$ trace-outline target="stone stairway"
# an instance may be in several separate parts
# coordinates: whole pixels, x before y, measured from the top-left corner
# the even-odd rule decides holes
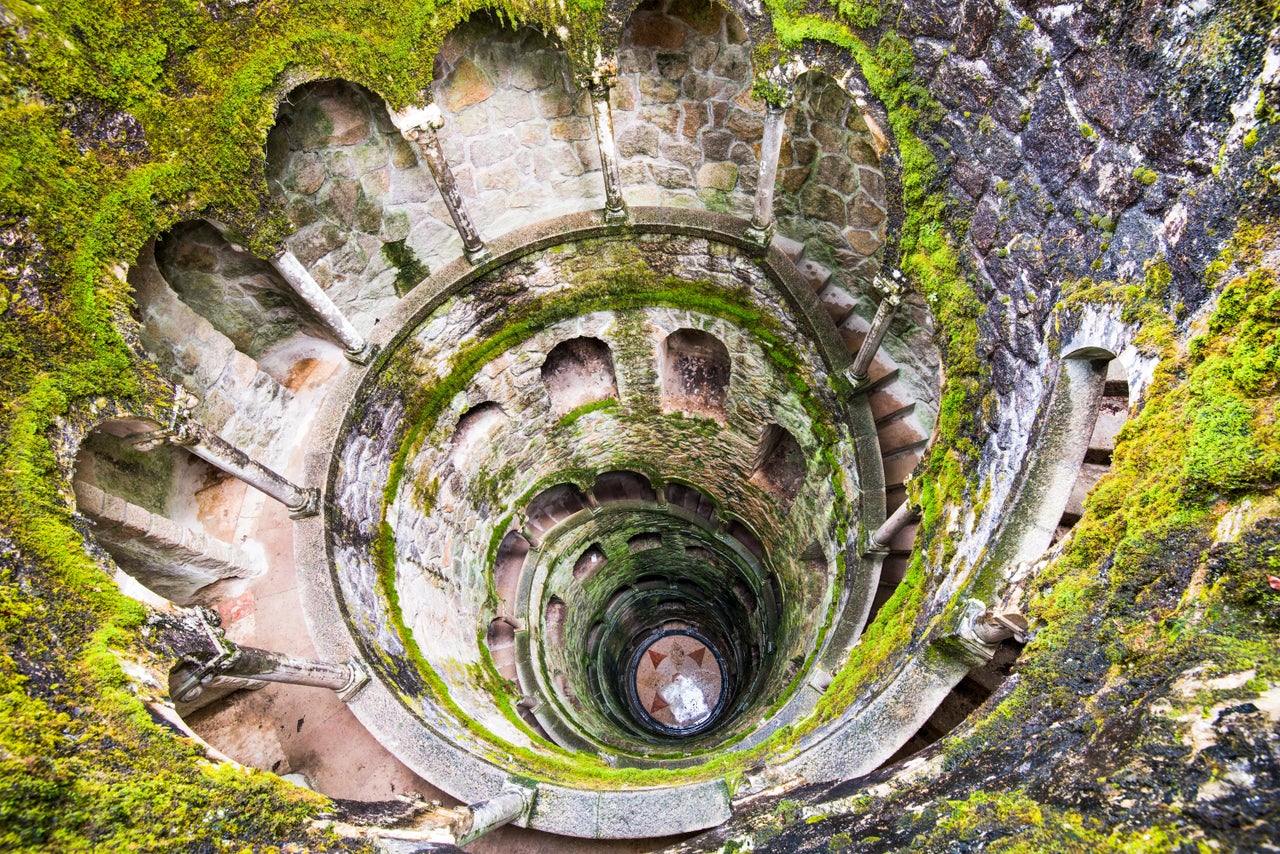
[[[1117,434],[1129,418],[1129,390],[1127,376],[1118,358],[1109,363],[1103,394],[1085,458],[1054,537],[1056,544],[1083,516],[1085,499],[1101,478],[1109,472]]]
[[[930,435],[917,414],[917,402],[909,384],[902,380],[902,368],[883,347],[877,353],[868,372],[867,397],[875,420],[885,479],[886,514],[892,514],[906,499],[906,481],[924,456]],[[856,354],[870,327],[870,323],[856,312],[858,298],[824,265],[806,256],[803,244],[787,238],[775,237],[775,243],[793,262],[833,321],[850,354]],[[879,585],[872,608],[872,617],[905,576],[918,524],[914,522],[905,527],[893,540],[883,566]]]

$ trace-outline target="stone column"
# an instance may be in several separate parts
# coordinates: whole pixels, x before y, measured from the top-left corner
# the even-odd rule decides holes
[[[593,116],[601,163],[606,198],[604,215],[606,223],[620,223],[626,221],[628,214],[623,200],[619,161],[612,120],[609,92],[614,82],[611,69],[599,70],[589,81],[588,86],[593,109]]]
[[[916,517],[915,509],[911,507],[910,502],[904,501],[894,512],[869,538],[868,549],[872,551],[883,551],[888,550],[891,540]]]
[[[895,269],[889,277],[882,273],[876,277],[876,285],[884,295],[872,322],[871,327],[861,345],[852,365],[848,370],[849,377],[856,387],[862,385],[866,382],[871,364],[886,334],[894,312],[901,301],[902,275],[900,271]]]
[[[335,664],[287,655],[257,648],[232,644],[224,640],[225,652],[209,661],[187,660],[178,666],[172,684],[172,695],[175,702],[190,703],[197,699],[206,687],[218,687],[225,680],[246,680],[252,682],[274,682],[327,688],[338,692],[345,700],[367,681],[367,677],[354,662]]]
[[[973,634],[984,643],[994,645],[1009,639],[1015,639],[1021,643],[1027,642],[1027,620],[1015,610],[1007,611],[989,607],[976,617],[972,624]]]
[[[527,815],[533,803],[534,791],[514,786],[503,790],[492,798],[467,806],[468,817],[456,824],[454,830],[458,845],[464,845],[491,831]]]
[[[1028,623],[1025,617],[1015,608],[1003,604],[989,607],[979,599],[969,599],[964,603],[954,636],[967,648],[988,659],[995,653],[993,648],[1005,640],[1012,639],[1024,644],[1029,640]]]
[[[289,249],[281,248],[269,261],[290,286],[317,315],[326,327],[344,347],[347,358],[359,364],[366,364],[375,351],[374,346],[365,340],[327,294],[319,285],[299,259]]]
[[[402,112],[390,111],[391,120],[400,130],[405,139],[413,143],[422,160],[426,163],[440,191],[446,207],[463,243],[464,252],[471,264],[477,264],[488,258],[489,253],[478,230],[471,219],[466,209],[454,176],[440,145],[438,132],[444,123],[442,113],[434,103],[422,108],[411,108]]]
[[[317,515],[319,508],[318,489],[300,487],[254,459],[188,415],[183,414],[176,419],[173,428],[163,437],[172,443],[186,448],[189,452],[284,504],[294,519]]]
[[[748,240],[762,247],[767,247],[772,239],[775,227],[773,207],[779,157],[783,133],[783,120],[788,103],[767,103],[760,157],[759,172],[755,194],[752,221],[746,233]]]

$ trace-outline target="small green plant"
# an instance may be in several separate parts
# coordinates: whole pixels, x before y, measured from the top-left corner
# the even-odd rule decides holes
[[[1245,136],[1242,141],[1242,145],[1245,151],[1252,150],[1256,144],[1258,139],[1257,129],[1253,127]]]
[[[1091,139],[1097,136],[1096,132],[1089,124],[1085,123],[1080,125],[1080,131],[1086,139]]]
[[[1021,30],[1029,32],[1033,31],[1035,27],[1034,23],[1029,16],[1023,15],[1018,22],[1017,26]]]
[[[1131,173],[1133,178],[1145,186],[1149,186],[1155,183],[1159,179],[1159,174],[1155,170],[1139,164]]]

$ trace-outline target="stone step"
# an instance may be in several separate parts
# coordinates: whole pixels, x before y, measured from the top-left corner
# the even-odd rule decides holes
[[[885,482],[887,487],[891,485],[902,484],[915,468],[923,456],[924,444],[918,445],[883,457]]]
[[[1116,436],[1128,419],[1129,413],[1127,399],[1104,397],[1101,402],[1086,456],[1086,461],[1092,463],[1109,464],[1115,447]]]
[[[1113,359],[1108,364],[1108,369],[1104,387],[1104,396],[1123,398],[1127,406],[1129,395],[1129,385],[1127,372],[1119,359]]]
[[[902,528],[892,539],[888,545],[890,549],[891,553],[910,553],[914,545],[914,541],[920,524],[919,521],[910,523]]]
[[[819,300],[837,327],[853,312],[856,306],[856,302],[852,296],[837,284],[830,282],[818,293]]]
[[[913,408],[900,410],[903,414],[895,418],[887,419],[877,424],[877,433],[882,454],[886,456],[914,445],[927,441],[928,434],[915,416]]]
[[[1062,517],[1062,524],[1066,526],[1074,525],[1081,517],[1083,513],[1083,504],[1088,494],[1103,476],[1109,472],[1111,466],[1086,462],[1081,468],[1070,495]]]
[[[905,576],[909,565],[909,556],[891,554],[885,558],[882,567],[880,579],[881,586],[889,586],[895,589]]]
[[[891,514],[906,500],[907,494],[906,488],[902,483],[887,486],[885,491],[886,499],[886,514]]]
[[[794,263],[798,263],[804,251],[804,245],[803,243],[784,236],[780,234],[775,234],[772,241],[772,245],[778,249]]]
[[[904,384],[892,383],[877,388],[868,392],[868,400],[873,416],[877,422],[890,418],[895,414],[915,405],[914,399],[908,388]]]
[[[879,416],[873,415],[877,429],[890,423],[898,419],[910,416],[914,411],[916,405],[914,401],[911,401],[898,408]]]
[[[802,278],[816,294],[826,286],[832,275],[830,269],[811,259],[803,258],[796,262],[797,269]]]

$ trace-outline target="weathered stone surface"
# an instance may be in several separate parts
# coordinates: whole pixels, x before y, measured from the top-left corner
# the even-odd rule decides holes
[[[637,47],[653,47],[671,50],[684,47],[686,31],[682,23],[674,19],[661,16],[634,17],[628,28],[628,42]]]
[[[800,195],[801,210],[805,215],[843,226],[845,222],[845,209],[843,199],[832,191],[818,185],[808,185]]]
[[[458,112],[486,100],[494,94],[493,86],[487,75],[482,71],[470,59],[463,57],[442,83],[442,105],[452,112]]]
[[[707,163],[698,170],[697,181],[698,186],[726,191],[732,190],[738,179],[738,167],[731,163]]]

